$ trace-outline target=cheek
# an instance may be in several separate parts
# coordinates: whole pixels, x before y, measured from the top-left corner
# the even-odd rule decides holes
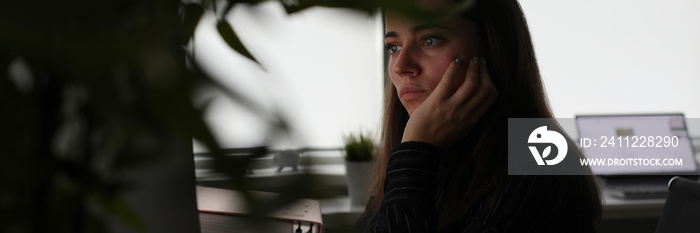
[[[442,57],[428,66],[429,71],[426,72],[429,80],[431,91],[436,87],[443,77],[447,69],[454,59],[456,55],[447,55],[449,56]]]
[[[400,85],[399,81],[400,79],[396,74],[392,72],[388,72],[389,74],[389,78],[390,80],[397,90],[398,92],[398,88]]]
[[[461,71],[458,75],[465,75],[467,66],[472,58],[477,54],[476,49],[466,46],[456,45],[458,46],[452,46],[449,48],[442,51],[439,55],[431,57],[430,64],[425,68],[430,70],[426,71],[429,81],[430,79],[431,88],[434,89],[441,80],[449,66],[453,62],[455,58],[459,57],[463,60],[463,64],[461,64]]]

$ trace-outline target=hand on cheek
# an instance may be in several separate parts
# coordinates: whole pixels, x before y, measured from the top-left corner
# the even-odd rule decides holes
[[[440,148],[455,144],[466,136],[496,100],[498,95],[490,79],[486,65],[479,61],[477,56],[467,62],[458,58],[450,64],[440,82],[423,103],[414,110],[404,130],[402,142],[415,141],[429,143]],[[466,68],[466,75],[463,75]]]

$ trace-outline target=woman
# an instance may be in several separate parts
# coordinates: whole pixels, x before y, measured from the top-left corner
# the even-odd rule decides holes
[[[593,225],[600,213],[599,193],[593,176],[507,176],[507,118],[551,118],[552,114],[548,107],[525,18],[519,5],[515,0],[489,0],[476,2],[475,6],[462,14],[423,21],[405,17],[393,12],[387,12],[385,43],[390,56],[388,63],[389,80],[386,91],[382,143],[382,151],[375,162],[368,206],[357,226],[365,232],[595,232]],[[423,5],[423,9],[452,7],[455,3],[444,3],[436,0]]]

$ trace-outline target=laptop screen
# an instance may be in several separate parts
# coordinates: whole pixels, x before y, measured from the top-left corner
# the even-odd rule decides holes
[[[578,143],[590,165],[592,172],[597,175],[661,174],[683,174],[696,172],[697,167],[692,146],[683,114],[666,114],[664,115],[630,115],[576,116],[576,122],[580,138]]]

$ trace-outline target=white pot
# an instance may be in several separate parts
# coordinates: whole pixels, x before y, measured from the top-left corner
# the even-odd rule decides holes
[[[351,205],[356,206],[364,206],[366,205],[368,181],[370,174],[371,170],[371,166],[370,162],[363,162],[345,161],[346,173],[346,178],[348,189],[349,197],[350,195]]]

